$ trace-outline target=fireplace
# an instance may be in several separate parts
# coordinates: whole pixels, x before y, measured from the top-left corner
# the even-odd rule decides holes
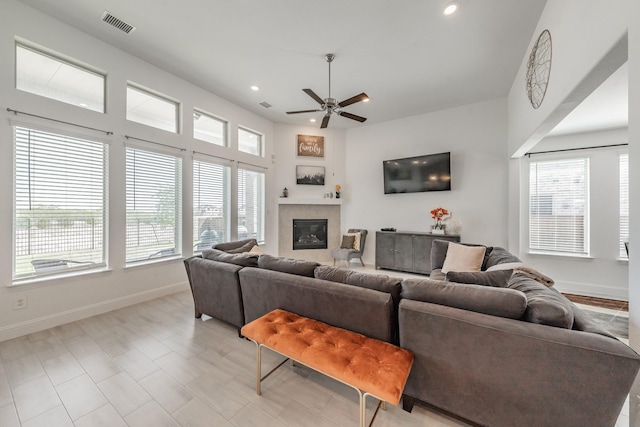
[[[293,250],[310,249],[327,249],[327,242],[328,232],[327,234],[328,223],[328,219],[293,219]]]

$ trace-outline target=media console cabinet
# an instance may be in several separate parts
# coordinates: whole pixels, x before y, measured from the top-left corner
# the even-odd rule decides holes
[[[433,240],[446,240],[454,242],[460,242],[460,235],[439,235],[423,232],[398,232],[376,231],[376,244],[375,269],[383,269],[396,270],[414,273],[425,274],[430,274],[431,270],[431,262],[430,258],[431,248]]]

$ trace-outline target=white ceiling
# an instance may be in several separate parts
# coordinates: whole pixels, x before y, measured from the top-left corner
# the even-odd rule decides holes
[[[458,0],[461,9],[453,16],[443,17],[444,0],[403,0],[397,3],[386,0],[233,0],[101,0],[21,0],[26,4],[177,75],[272,121],[308,125],[310,117],[322,118],[320,113],[287,116],[284,111],[316,108],[318,104],[303,92],[302,88],[310,88],[323,98],[328,96],[328,68],[323,56],[327,53],[337,54],[332,66],[332,97],[342,100],[362,92],[369,94],[372,102],[354,104],[344,110],[368,118],[368,124],[506,96],[523,59],[546,0]],[[138,28],[128,35],[100,21],[105,10]],[[363,125],[342,117],[333,117],[329,126],[343,128]],[[266,109],[258,104],[264,100],[274,107]],[[250,85],[259,85],[260,91],[250,91]]]

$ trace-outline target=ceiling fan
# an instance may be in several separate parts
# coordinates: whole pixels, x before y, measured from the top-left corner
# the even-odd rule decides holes
[[[322,121],[321,128],[326,128],[333,113],[356,121],[363,122],[367,120],[366,118],[344,111],[342,111],[342,108],[361,101],[368,101],[369,97],[364,92],[360,94],[339,102],[337,102],[335,98],[331,98],[331,63],[336,56],[333,54],[326,54],[325,58],[329,66],[329,97],[324,99],[320,98],[312,89],[303,89],[304,92],[311,97],[321,105],[320,109],[292,111],[285,112],[288,114],[295,114],[325,111],[325,114]]]

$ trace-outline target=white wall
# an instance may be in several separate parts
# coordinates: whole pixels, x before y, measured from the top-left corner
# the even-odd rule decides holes
[[[585,157],[589,158],[590,179],[589,183],[590,227],[588,231],[590,252],[588,258],[528,254],[528,198],[523,196],[529,195],[529,159],[522,159],[522,175],[521,184],[522,198],[520,223],[523,238],[519,257],[554,279],[556,288],[563,292],[624,300],[628,300],[628,261],[619,259],[619,221],[618,217],[619,195],[619,154],[628,152],[627,146],[607,148],[532,155],[530,161],[538,161],[554,159]],[[628,129],[613,130],[576,134],[545,138],[532,149],[531,153],[547,151],[620,144],[625,144],[628,140]]]
[[[375,257],[375,232],[382,227],[392,227],[404,231],[428,231],[433,223],[429,211],[440,206],[450,210],[463,224],[461,235],[463,241],[505,246],[507,239],[506,215],[507,207],[507,185],[506,98],[391,121],[374,125],[353,128],[347,131],[346,152],[347,161],[344,187],[343,228],[366,228],[371,233],[364,254],[365,263],[373,264]],[[382,160],[438,153],[451,151],[452,191],[385,195],[383,189]]]
[[[271,146],[274,140],[273,123],[262,118],[155,67],[13,0],[3,0],[0,9],[0,96],[3,105],[0,114],[0,200],[4,201],[0,213],[0,251],[6,255],[0,259],[0,340],[53,326],[186,288],[186,275],[181,259],[125,269],[124,249],[125,205],[124,187],[125,168],[123,135],[129,135],[187,149],[184,153],[183,256],[190,256],[193,239],[191,228],[191,154],[193,150],[270,168]],[[110,271],[66,279],[46,280],[38,283],[11,287],[11,260],[12,246],[13,152],[12,129],[8,121],[7,107],[18,110],[115,132],[110,141],[109,232],[109,249]],[[14,88],[14,40],[17,36],[103,70],[107,73],[107,114],[102,114],[19,91]],[[125,90],[127,81],[132,81],[182,101],[183,132],[177,135],[125,121]],[[229,120],[231,144],[227,149],[192,139],[192,110],[195,106]],[[237,128],[239,124],[265,134],[267,151],[264,159],[237,152]],[[266,234],[267,246],[277,247],[275,227],[268,225]],[[28,305],[26,309],[12,310],[15,298],[26,294]],[[267,224],[273,224],[272,202],[267,208]],[[275,199],[271,186],[267,186],[267,201]],[[267,172],[267,183],[273,185],[272,172]],[[23,121],[36,121],[26,116],[16,116]],[[59,126],[52,122],[42,122],[53,128]]]

